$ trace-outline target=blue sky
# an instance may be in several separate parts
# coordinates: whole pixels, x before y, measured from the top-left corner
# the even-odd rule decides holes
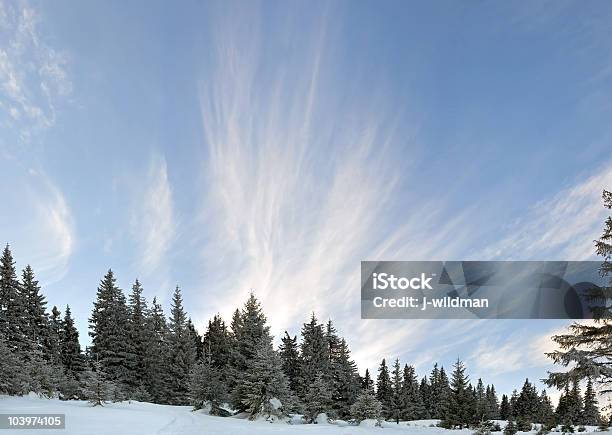
[[[351,345],[361,369],[374,368],[382,356],[415,364],[423,375],[435,359],[448,366],[458,356],[467,361],[470,372],[508,393],[526,378],[541,379],[550,365],[542,353],[553,348],[547,336],[566,327],[567,321],[363,321],[359,314],[359,262],[364,259],[413,260],[515,259],[570,260],[593,259],[593,241],[600,233],[605,213],[600,200],[601,189],[612,187],[611,135],[612,7],[608,2],[457,2],[143,2],[80,2],[0,2],[0,198],[0,242],[10,242],[19,267],[31,262],[51,304],[71,304],[84,345],[87,341],[87,321],[98,282],[110,266],[125,290],[138,276],[150,301],[155,294],[167,307],[174,285],[181,285],[190,314],[199,328],[217,311],[227,316],[255,288],[277,336],[286,329],[295,334],[313,309],[323,320],[332,317]]]

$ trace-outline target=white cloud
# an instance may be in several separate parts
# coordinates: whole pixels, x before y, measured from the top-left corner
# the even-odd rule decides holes
[[[150,276],[159,272],[165,272],[167,267],[163,263],[166,255],[174,240],[176,233],[176,229],[173,205],[173,195],[168,176],[167,164],[165,158],[160,155],[153,155],[148,172],[144,178],[144,182],[141,189],[137,189],[133,197],[133,206],[131,220],[131,229],[132,235],[136,241],[138,264],[136,269],[145,276]],[[111,245],[106,241],[105,245],[109,250]]]
[[[27,260],[33,267],[41,282],[47,285],[58,281],[67,273],[70,258],[76,246],[75,224],[70,208],[64,195],[54,182],[44,173],[30,169],[29,171],[18,171],[7,173],[7,178],[14,182],[4,184],[0,191],[4,199],[4,208],[7,212],[0,217],[0,243],[11,243],[18,262]]]
[[[17,136],[26,143],[37,133],[55,124],[57,105],[72,93],[72,84],[67,72],[68,60],[66,53],[58,51],[47,44],[39,29],[40,15],[26,3],[0,2],[0,95],[4,101],[0,106],[0,125],[10,131],[18,132]]]
[[[543,200],[527,211],[526,215],[507,229],[506,236],[489,248],[485,250],[481,258],[491,259],[550,260],[589,260],[595,257],[593,240],[600,238],[607,211],[603,206],[601,197],[603,188],[612,189],[612,163],[608,163],[600,168],[595,174],[572,186],[562,190],[551,198]]]

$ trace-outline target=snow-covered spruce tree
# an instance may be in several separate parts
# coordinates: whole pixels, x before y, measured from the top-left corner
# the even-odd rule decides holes
[[[335,348],[331,362],[332,396],[333,410],[336,417],[343,418],[350,416],[350,407],[355,401],[360,390],[358,370],[356,364],[350,357],[350,350],[344,338],[339,338],[335,345]]]
[[[146,358],[148,340],[146,320],[147,306],[146,301],[143,295],[143,287],[137,278],[132,286],[128,301],[128,311],[127,336],[128,343],[125,363],[126,369],[126,387],[128,396],[135,399],[140,400],[151,399],[147,391],[145,394]]]
[[[597,400],[593,385],[590,379],[587,382],[586,388],[584,396],[584,403],[582,419],[582,424],[587,425],[599,425],[601,421],[601,417],[599,412]]]
[[[286,330],[284,335],[281,340],[281,344],[279,348],[279,353],[282,363],[283,372],[288,380],[290,389],[296,396],[300,388],[300,377],[301,363],[297,341],[297,336],[291,337]]]
[[[180,288],[177,286],[174,292],[169,323],[168,347],[169,359],[168,363],[169,377],[169,403],[177,405],[189,404],[189,375],[195,363],[195,351],[192,340],[187,327],[187,317],[183,307]]]
[[[359,422],[368,419],[374,419],[380,422],[382,418],[382,405],[375,396],[372,390],[368,388],[362,391],[358,396],[355,402],[351,407],[351,414],[352,418]]]
[[[477,421],[484,421],[488,420],[488,403],[486,399],[486,392],[483,381],[479,378],[475,389],[476,397],[476,404],[475,413]]]
[[[107,377],[108,382],[112,382],[114,386],[113,390],[114,400],[121,400],[124,396],[127,378],[126,360],[130,351],[126,327],[128,323],[128,314],[125,296],[120,288],[116,287],[116,280],[110,268],[99,285],[93,310],[89,322],[90,329],[89,334],[93,340],[90,350],[93,359],[98,361]]]
[[[113,393],[114,384],[108,381],[107,380],[107,376],[100,361],[96,360],[92,362],[91,370],[87,372],[86,376],[85,395],[89,402],[94,406],[101,406],[112,397]]]
[[[553,339],[561,349],[547,354],[554,362],[570,369],[564,372],[550,372],[546,382],[550,386],[564,388],[571,380],[583,380],[589,378],[597,385],[600,393],[607,393],[612,392],[612,354],[609,350],[612,343],[612,306],[610,302],[612,298],[612,215],[605,220],[603,233],[600,239],[595,242],[596,254],[601,257],[603,261],[600,270],[601,275],[608,279],[608,285],[600,289],[591,291],[589,297],[595,305],[600,306],[594,310],[595,323],[587,325],[578,323],[572,323],[567,334],[553,336]],[[604,208],[612,209],[612,191],[603,190],[603,197]]]
[[[374,391],[374,382],[372,379],[368,369],[366,369],[364,376],[361,380],[361,391],[366,390],[370,389],[370,390]]]
[[[509,399],[508,399],[507,395],[503,394],[502,397],[500,405],[500,419],[503,420],[508,420],[510,417],[512,413],[511,412]]]
[[[224,415],[221,406],[228,397],[226,386],[220,369],[211,364],[210,361],[201,361],[196,364],[191,373],[189,394],[192,406],[196,409],[201,409],[210,404],[210,415]]]
[[[541,423],[546,427],[550,427],[554,426],[554,409],[551,401],[546,392],[547,391],[543,389],[539,397],[539,402],[537,411],[536,422]]]
[[[465,373],[465,367],[462,361],[457,358],[452,376],[450,400],[443,419],[440,424],[444,428],[460,428],[468,427],[473,420],[473,410],[472,406],[473,402],[472,394],[469,383],[469,379]]]
[[[4,336],[7,345],[9,349],[17,354],[18,358],[24,359],[24,352],[31,350],[25,333],[27,329],[26,316],[24,316],[26,309],[25,300],[21,291],[20,284],[17,279],[15,263],[8,244],[6,246],[0,258],[0,311],[2,314],[0,330]]]
[[[382,405],[382,412],[385,419],[389,418],[392,406],[393,393],[389,371],[384,358],[379,365],[376,388],[376,398]]]
[[[0,394],[15,395],[21,394],[23,391],[23,386],[26,381],[23,371],[23,367],[21,362],[14,353],[10,351],[4,338],[0,335]]]
[[[403,378],[402,371],[399,359],[396,359],[393,366],[393,370],[391,376],[391,380],[392,396],[389,411],[389,418],[394,420],[398,425],[405,407],[403,392]]]
[[[486,391],[486,395],[487,409],[485,418],[486,420],[495,419],[499,419],[499,404],[496,391],[494,385],[488,385]]]
[[[406,364],[403,370],[403,382],[401,390],[402,402],[403,406],[401,418],[405,420],[415,420],[421,418],[425,411],[415,370],[413,366]]]
[[[432,389],[429,383],[427,376],[423,376],[419,385],[419,394],[422,399],[424,404],[426,403],[428,404],[424,406],[422,418],[431,418],[431,415],[429,411],[433,402],[432,397]]]
[[[280,416],[286,412],[286,403],[290,400],[290,393],[287,380],[282,370],[282,364],[280,358],[273,348],[270,337],[262,337],[256,345],[255,354],[247,363],[247,367],[236,388],[235,397],[239,398],[244,409],[254,418],[258,416]]]
[[[443,416],[448,405],[450,394],[450,390],[449,381],[443,366],[438,369],[438,367],[435,363],[429,378],[429,394],[422,395],[422,400],[424,408],[420,418],[434,418],[441,419]]]
[[[55,366],[61,366],[61,338],[63,327],[60,310],[55,306],[53,306],[49,319],[43,349],[43,353],[47,362]]]
[[[247,370],[254,358],[260,343],[271,343],[271,337],[269,331],[269,326],[265,325],[267,320],[263,312],[259,302],[253,293],[251,293],[242,310],[235,313],[232,322],[232,347],[230,356],[229,379],[228,386],[232,392],[232,403],[235,409],[242,411],[247,411],[242,392],[242,385],[247,375]]]
[[[329,376],[329,356],[328,341],[325,336],[323,325],[319,323],[314,313],[312,313],[310,321],[304,324],[301,331],[301,342],[300,347],[302,359],[301,381],[299,384],[303,386],[303,390],[298,393],[302,399],[307,392],[308,386],[312,384],[319,373],[323,373],[325,376]]]
[[[66,305],[65,315],[62,324],[62,333],[60,338],[61,354],[62,364],[66,373],[78,380],[80,379],[82,372],[86,370],[85,358],[81,352],[81,348],[79,342],[79,334],[74,324],[74,320],[72,317],[70,307]]]
[[[229,362],[231,347],[231,343],[228,330],[224,321],[217,313],[212,320],[209,320],[208,325],[202,340],[203,360],[209,363],[216,368],[225,370]]]
[[[316,418],[319,414],[326,413],[329,417],[332,412],[332,407],[333,403],[330,385],[328,384],[329,380],[323,373],[319,373],[316,377],[314,382],[310,386],[306,394],[304,401],[305,416],[308,422],[316,422]]]
[[[188,318],[187,323],[187,329],[188,333],[193,349],[194,357],[196,362],[201,361],[203,356],[203,349],[202,336],[198,332],[193,324],[191,318]]]
[[[145,321],[146,329],[146,341],[145,358],[144,362],[145,370],[144,383],[147,392],[151,399],[155,403],[169,403],[168,393],[170,376],[168,364],[169,357],[168,346],[168,337],[169,333],[164,313],[161,306],[154,296],[151,307],[147,312]]]
[[[22,273],[21,287],[21,291],[25,300],[26,334],[28,341],[33,344],[34,349],[42,352],[44,348],[44,344],[48,331],[48,318],[46,312],[46,301],[44,295],[41,293],[39,284],[35,277],[34,272],[30,265],[27,265]]]
[[[526,379],[514,407],[514,414],[517,420],[521,419],[532,423],[536,422],[537,414],[540,403],[539,397],[535,386],[530,383],[528,379]]]

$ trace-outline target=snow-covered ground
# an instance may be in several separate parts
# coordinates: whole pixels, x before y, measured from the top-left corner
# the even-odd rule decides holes
[[[350,426],[345,423],[327,424],[290,425],[285,422],[250,421],[238,418],[213,417],[201,412],[192,412],[190,407],[160,405],[138,402],[109,403],[102,407],[93,407],[84,401],[60,401],[56,399],[49,400],[32,396],[26,397],[14,397],[0,396],[0,413],[60,413],[66,415],[66,430],[53,431],[65,435],[210,435],[229,434],[233,435],[248,434],[266,435],[315,434],[321,433],[332,435],[348,434],[363,435],[377,434],[434,435],[467,435],[473,432],[469,430],[452,431],[430,426],[436,423],[432,420],[423,420],[406,423],[383,423],[384,428],[363,426]],[[41,430],[24,429],[17,432],[24,435],[30,433],[41,435]]]

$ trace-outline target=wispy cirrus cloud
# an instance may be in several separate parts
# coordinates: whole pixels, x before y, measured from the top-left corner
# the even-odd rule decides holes
[[[55,124],[57,104],[69,97],[72,92],[72,83],[68,74],[68,55],[48,45],[40,32],[40,17],[37,11],[25,2],[3,2],[0,5],[0,93],[2,97],[0,103],[0,125],[23,142],[29,142],[34,135]]]
[[[4,199],[4,208],[13,212],[3,214],[0,218],[0,239],[2,243],[10,243],[19,254],[17,258],[27,258],[34,268],[42,283],[47,285],[61,280],[68,271],[70,257],[76,248],[76,231],[74,218],[65,196],[58,186],[43,171],[31,169],[22,170],[20,166],[15,166],[10,170],[6,170],[7,179],[20,181],[3,184],[2,195]]]
[[[332,81],[328,73],[334,49],[324,14],[313,18],[313,28],[300,57],[290,56],[273,71],[265,72],[266,42],[261,35],[257,9],[216,16],[211,26],[214,43],[210,71],[202,81],[200,98],[204,139],[209,154],[203,169],[207,194],[203,202],[201,227],[206,234],[203,260],[206,282],[216,282],[215,289],[208,286],[204,317],[218,311],[225,314],[242,303],[250,289],[255,289],[265,308],[277,336],[288,326],[304,322],[309,311],[316,311],[322,321],[333,316],[355,349],[364,349],[355,355],[366,368],[373,345],[377,355],[405,353],[406,337],[417,337],[419,328],[400,328],[397,322],[369,322],[360,320],[358,296],[360,261],[369,258],[427,258],[451,255],[463,239],[461,223],[470,213],[461,213],[448,220],[441,202],[432,200],[423,207],[432,211],[426,221],[416,214],[409,216],[394,216],[402,225],[394,225],[393,215],[399,213],[393,202],[401,192],[400,179],[405,168],[393,158],[393,149],[401,139],[404,153],[409,153],[412,145],[396,134],[393,115],[386,104],[383,83],[356,101],[345,101],[343,91],[351,84]],[[278,39],[286,42],[289,54],[293,44],[304,44],[302,36],[285,30]]]
[[[169,181],[167,163],[165,157],[158,154],[153,154],[148,170],[144,178],[141,188],[136,190],[133,196],[133,206],[130,223],[131,233],[136,243],[137,263],[136,269],[146,277],[165,275],[168,271],[164,261],[176,235],[176,226],[174,210],[172,189]]]
[[[547,260],[587,260],[595,256],[593,240],[600,238],[603,223],[609,212],[603,207],[601,196],[604,188],[612,189],[612,163],[608,162],[592,175],[578,181],[574,185],[561,190],[552,197],[541,201],[528,210],[524,216],[506,228],[500,241],[483,251],[482,258],[490,259]]]

